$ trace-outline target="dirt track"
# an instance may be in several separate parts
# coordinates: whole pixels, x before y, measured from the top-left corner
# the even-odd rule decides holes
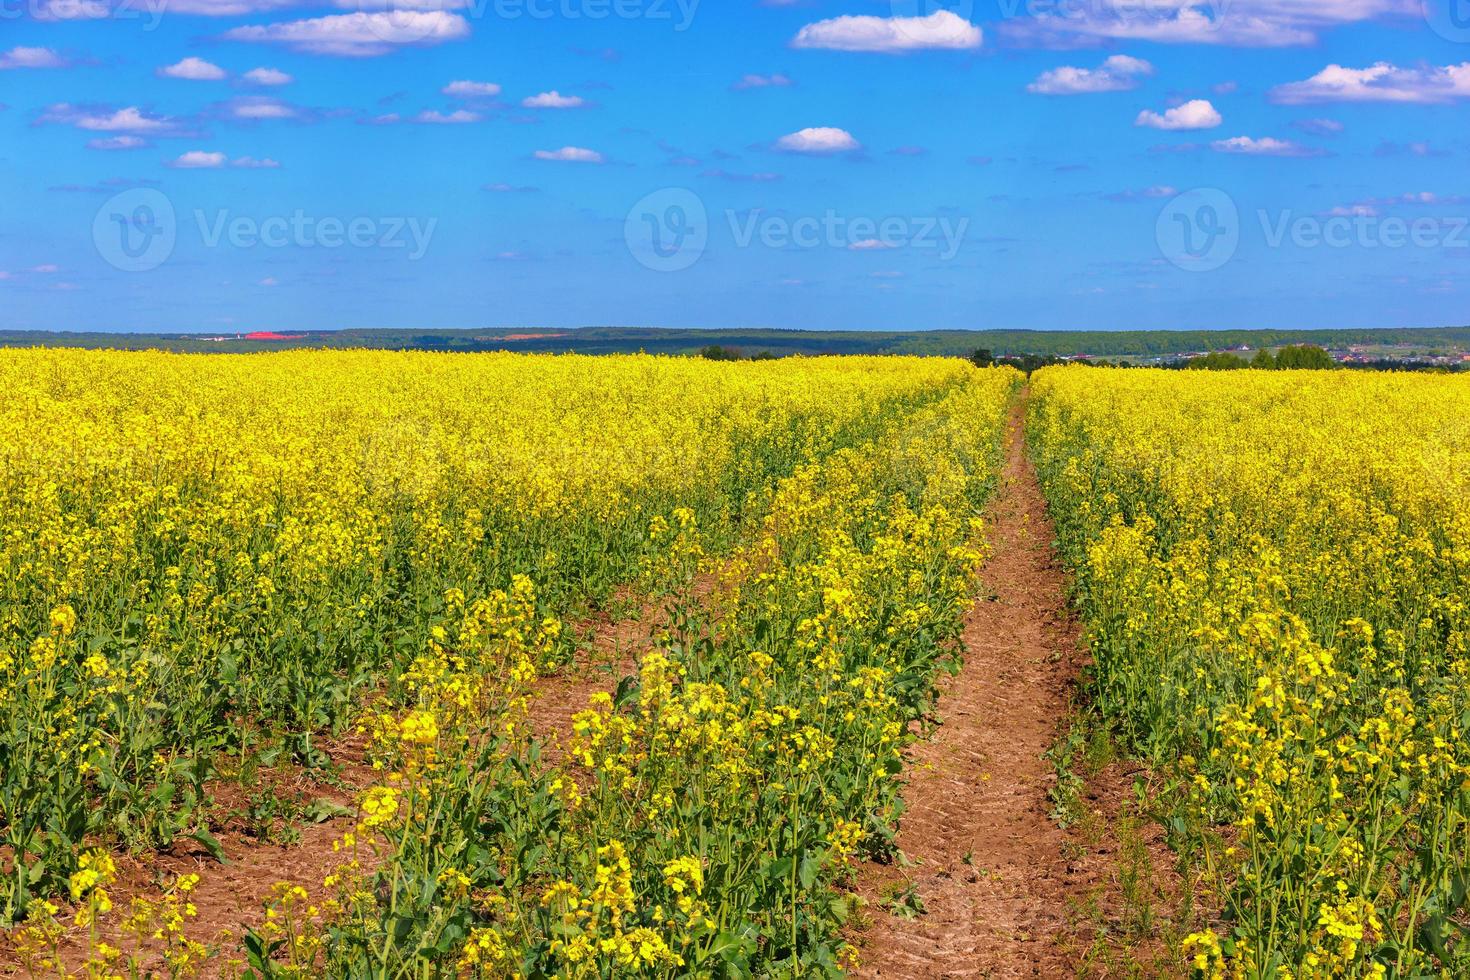
[[[1096,885],[1096,875],[1065,857],[1068,835],[1049,817],[1052,768],[1042,756],[1055,742],[1066,715],[1080,651],[1079,631],[1067,608],[1064,575],[1052,549],[1052,530],[1033,469],[1024,454],[1020,410],[1012,417],[1002,482],[987,519],[993,553],[982,574],[982,597],[966,618],[964,668],[945,689],[939,706],[942,728],[912,749],[899,846],[915,866],[867,869],[877,879],[864,882],[864,892],[912,882],[925,912],[909,919],[871,908],[872,927],[865,933],[859,976],[890,978],[945,977],[1044,977],[1076,975],[1075,944],[1059,941],[1070,929],[1077,898]]]

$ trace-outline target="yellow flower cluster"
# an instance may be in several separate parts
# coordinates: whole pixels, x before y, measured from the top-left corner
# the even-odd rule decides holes
[[[899,805],[896,780],[909,721],[931,706],[938,674],[958,656],[960,624],[982,559],[978,514],[995,482],[1000,435],[1019,375],[963,367],[957,384],[931,386],[928,396],[872,413],[850,445],[830,445],[737,502],[744,519],[673,508],[639,525],[654,549],[635,575],[669,601],[670,614],[634,675],[610,682],[548,742],[525,725],[526,704],[556,629],[528,580],[471,603],[468,590],[440,595],[420,653],[388,682],[384,698],[364,724],[383,778],[361,798],[359,821],[339,845],[347,862],[322,885],[334,898],[314,905],[312,916],[280,910],[255,933],[277,962],[319,976],[404,975],[436,961],[474,978],[838,974],[854,959],[841,933],[848,902],[835,887],[856,853],[890,854]]]
[[[1096,666],[1095,697],[1106,715],[1136,750],[1188,788],[1172,801],[1171,826],[1225,908],[1221,930],[1193,935],[1185,945],[1203,977],[1470,976],[1470,946],[1462,938],[1470,888],[1470,530],[1470,384],[1458,377],[1313,373],[1243,376],[1070,368],[1045,370],[1035,377],[1029,432],[1066,557],[1078,573]]]
[[[483,697],[477,677],[496,674],[499,646],[531,648],[527,660],[504,664],[516,685],[568,650],[558,622],[639,577],[690,566],[711,542],[727,548],[741,522],[793,468],[865,439],[885,420],[942,398],[974,373],[959,361],[888,358],[820,359],[741,365],[641,356],[604,358],[305,351],[243,357],[70,350],[0,350],[0,757],[0,851],[15,855],[30,894],[64,894],[85,840],[140,849],[165,845],[198,826],[216,764],[249,771],[256,751],[314,766],[323,761],[313,736],[356,721],[364,694],[389,688],[394,704],[408,704],[409,689],[432,690],[443,700],[404,718],[399,744],[426,752],[444,730]],[[23,889],[0,907],[0,923],[25,915]]]

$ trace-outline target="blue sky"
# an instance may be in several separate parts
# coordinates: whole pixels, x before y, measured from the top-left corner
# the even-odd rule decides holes
[[[1470,0],[1014,0],[929,4],[922,0],[397,0],[156,0],[0,0],[0,325],[12,328],[221,332],[369,327],[762,326],[826,328],[1162,328],[1446,325],[1470,322]]]

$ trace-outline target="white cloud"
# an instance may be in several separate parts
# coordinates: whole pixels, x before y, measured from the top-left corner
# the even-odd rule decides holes
[[[1345,129],[1344,124],[1337,120],[1325,118],[1315,118],[1293,121],[1293,127],[1310,135],[1328,137],[1340,135]]]
[[[568,146],[554,151],[542,150],[535,151],[534,155],[535,159],[547,161],[586,163],[601,164],[605,162],[605,157],[599,152],[584,148]]]
[[[1293,142],[1272,137],[1255,138],[1242,136],[1212,142],[1211,147],[1218,152],[1245,155],[1288,157],[1298,157],[1315,155],[1313,151]]]
[[[1420,0],[1204,0],[1116,0],[1112,3],[1079,5],[1076,12],[1009,19],[1000,29],[1016,42],[1055,47],[1119,40],[1142,40],[1160,43],[1201,44],[1252,47],[1279,47],[1314,44],[1322,30],[1335,26],[1393,17],[1418,17]]]
[[[446,114],[431,110],[422,111],[415,118],[416,122],[427,124],[441,124],[450,125],[475,123],[481,121],[483,117],[477,113],[461,109]]]
[[[286,85],[293,81],[293,77],[287,73],[274,68],[266,67],[260,67],[247,72],[241,77],[248,83],[259,86],[270,87]]]
[[[776,87],[789,87],[793,85],[792,79],[783,74],[777,73],[772,75],[746,74],[731,87],[738,91]]]
[[[174,133],[180,128],[176,119],[151,114],[132,106],[111,111],[94,107],[84,108],[65,103],[59,103],[48,107],[40,117],[38,122],[70,125],[89,132],[165,135]]]
[[[1269,95],[1274,102],[1286,104],[1337,102],[1443,103],[1470,97],[1470,62],[1442,67],[1401,68],[1385,62],[1380,62],[1368,68],[1354,69],[1332,64],[1310,79],[1276,87]]]
[[[953,12],[941,10],[924,17],[841,16],[811,24],[802,28],[791,43],[800,48],[895,54],[934,49],[963,50],[979,48],[984,41],[981,29]]]
[[[1371,212],[1376,214],[1380,208],[1390,208],[1406,206],[1424,207],[1445,206],[1461,206],[1470,202],[1470,198],[1460,195],[1441,195],[1431,192],[1410,192],[1401,195],[1381,198],[1372,198],[1355,203],[1347,207],[1337,208],[1333,211],[1357,214]]]
[[[179,169],[214,169],[223,167],[226,162],[226,155],[221,152],[210,152],[198,150],[186,152],[167,165]]]
[[[889,250],[897,247],[893,244],[877,239],[864,239],[852,243],[848,246],[849,250],[858,251]]]
[[[1156,185],[1140,190],[1129,190],[1105,195],[1106,199],[1117,202],[1127,202],[1177,197],[1179,190],[1173,186],[1167,185]]]
[[[1065,66],[1046,71],[1027,87],[1033,94],[1058,95],[1087,94],[1125,91],[1137,88],[1139,76],[1154,74],[1154,66],[1145,60],[1117,54],[1107,59],[1099,68],[1093,69]]]
[[[577,108],[585,106],[585,100],[577,96],[564,96],[557,91],[553,90],[523,99],[521,105],[526,108],[541,109],[566,109]]]
[[[53,264],[42,264],[32,268],[31,271],[38,274],[54,274],[60,272],[60,266]]]
[[[231,161],[230,166],[236,169],[277,169],[281,166],[279,162],[270,158],[259,159],[248,156],[244,156]]]
[[[34,8],[36,20],[45,21],[74,20],[91,20],[108,18],[112,13],[109,4],[103,0],[41,0]]]
[[[448,84],[441,90],[443,94],[453,97],[462,98],[492,98],[499,95],[502,90],[501,85],[495,83],[464,80],[457,80]]]
[[[273,277],[267,277],[259,280],[258,285],[262,287],[275,287],[279,285],[279,281]]]
[[[248,120],[260,120],[289,119],[298,117],[299,112],[296,107],[273,98],[257,96],[239,98],[230,103],[230,113],[234,118]]]
[[[69,63],[52,49],[43,47],[35,47],[17,46],[5,52],[0,52],[0,70],[23,69],[50,69],[67,67]]]
[[[1168,109],[1162,114],[1149,110],[1142,111],[1135,120],[1136,126],[1172,131],[1209,129],[1220,126],[1223,121],[1222,116],[1208,100],[1196,99]]]
[[[216,81],[225,79],[228,75],[222,68],[197,57],[187,57],[177,63],[159,68],[156,73],[161,77],[200,81]]]
[[[827,154],[854,151],[861,149],[861,144],[846,130],[830,127],[815,127],[801,130],[783,137],[777,141],[776,147],[782,151],[815,154]]]
[[[143,148],[151,145],[148,141],[140,137],[124,135],[115,137],[93,139],[86,144],[88,149],[108,151],[130,150]]]
[[[280,23],[236,27],[225,32],[222,37],[228,40],[256,43],[277,43],[305,53],[349,57],[371,57],[385,55],[403,46],[428,46],[465,38],[470,35],[470,26],[463,16],[439,10],[429,11],[361,12]]]

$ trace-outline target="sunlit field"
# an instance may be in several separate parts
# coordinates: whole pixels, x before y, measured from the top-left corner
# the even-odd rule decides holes
[[[957,652],[956,635],[984,549],[978,516],[994,487],[1003,422],[1021,375],[953,360],[856,357],[722,365],[687,359],[306,352],[247,356],[6,350],[0,373],[0,911],[14,960],[32,974],[343,977],[683,975],[837,971],[851,952],[839,931],[849,909],[834,884],[852,860],[891,850],[901,746]],[[310,881],[286,877],[221,937],[194,905],[211,874],[124,875],[171,851],[223,854],[223,805],[269,772],[350,791],[349,804],[314,815],[334,823],[330,872]],[[538,700],[587,640],[579,626],[621,603],[659,606],[663,629],[626,678],[587,698],[567,730],[547,732],[533,720]],[[347,780],[342,746],[368,777]]]
[[[1090,632],[1096,707],[1166,782],[1157,806],[1175,847],[1202,876],[1201,905],[1222,917],[1184,942],[1191,966],[1206,977],[1470,976],[1466,900],[1470,887],[1470,457],[1470,383],[1451,377],[1349,375],[1342,373],[1179,373],[1046,369],[1032,379],[1028,436]]]

